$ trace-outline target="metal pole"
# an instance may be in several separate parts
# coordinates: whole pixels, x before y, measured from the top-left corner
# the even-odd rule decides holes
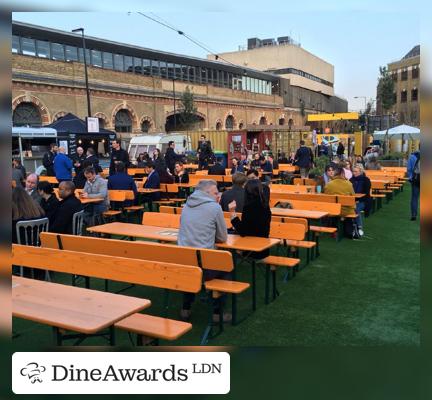
[[[18,137],[19,145],[20,157],[21,161],[21,165],[24,166],[24,161],[22,145],[22,139],[20,133]]]
[[[87,105],[87,111],[88,117],[92,117],[91,110],[90,93],[88,81],[87,61],[86,56],[86,48],[84,32],[84,28],[78,28],[71,31],[74,32],[81,32],[82,36],[83,55],[85,74],[85,85],[86,89]]]
[[[176,112],[175,95],[175,78],[173,78],[173,101],[174,117],[174,130],[176,130]]]

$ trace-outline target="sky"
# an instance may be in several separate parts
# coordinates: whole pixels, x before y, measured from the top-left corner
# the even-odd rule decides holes
[[[376,2],[371,0],[355,1],[351,0],[304,1],[292,5],[287,1],[282,2],[269,0],[264,3],[253,3],[243,0],[225,4],[221,1],[204,7],[202,2],[188,1],[188,10],[175,10],[173,1],[147,2],[147,8],[135,1],[123,0],[121,11],[107,1],[104,11],[99,11],[93,2],[91,11],[27,12],[13,12],[13,20],[69,31],[78,27],[84,27],[86,35],[186,55],[206,58],[207,52],[177,33],[142,16],[137,11],[166,22],[197,40],[216,53],[236,51],[240,45],[245,46],[249,37],[274,38],[287,35],[300,42],[304,49],[334,65],[335,71],[335,94],[348,100],[348,108],[354,112],[364,108],[364,96],[375,99],[379,67],[403,57],[411,48],[420,43],[420,18],[416,7],[410,3],[397,0]],[[76,10],[89,9],[85,1],[63,2],[63,9]],[[38,1],[38,6],[42,11],[44,2]]]

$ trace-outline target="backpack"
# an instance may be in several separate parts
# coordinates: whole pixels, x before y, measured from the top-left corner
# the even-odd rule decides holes
[[[346,238],[353,239],[360,239],[361,237],[359,233],[357,224],[355,222],[352,218],[346,218],[343,222],[344,235]]]
[[[292,203],[286,202],[278,202],[275,206],[275,208],[291,209],[293,208],[291,204]]]
[[[418,155],[417,160],[414,166],[412,178],[412,183],[416,186],[420,186],[420,155],[419,157]]]

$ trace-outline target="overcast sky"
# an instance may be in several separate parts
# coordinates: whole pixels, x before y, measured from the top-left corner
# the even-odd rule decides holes
[[[239,45],[245,46],[249,37],[274,38],[287,35],[300,42],[303,48],[335,66],[335,93],[348,100],[350,110],[364,109],[364,99],[354,99],[354,95],[375,98],[379,66],[401,58],[414,46],[420,43],[420,30],[417,9],[410,3],[397,0],[377,2],[371,0],[355,1],[346,1],[329,0],[325,2],[309,1],[292,5],[274,0],[259,4],[241,0],[226,5],[213,3],[212,8],[203,9],[202,3],[194,7],[195,0],[188,2],[188,11],[172,11],[169,5],[174,3],[170,0],[162,2],[147,2],[149,10],[141,9],[143,13],[157,19],[161,19],[196,39],[216,53],[235,51]],[[205,58],[207,52],[175,32],[140,15],[136,11],[140,5],[135,1],[126,0],[122,2],[124,11],[119,11],[107,4],[105,11],[79,12],[14,12],[12,19],[68,31],[83,26],[87,35],[150,48]],[[75,0],[72,7],[89,7],[88,2]],[[39,8],[44,2],[38,1]]]

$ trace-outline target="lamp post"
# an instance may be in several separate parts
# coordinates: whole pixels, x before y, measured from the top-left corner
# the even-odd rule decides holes
[[[71,31],[75,33],[80,32],[81,32],[82,36],[83,55],[85,74],[85,84],[86,88],[87,104],[87,110],[88,118],[92,116],[91,112],[90,93],[88,81],[87,63],[86,56],[86,49],[84,32],[84,28],[78,28]]]

